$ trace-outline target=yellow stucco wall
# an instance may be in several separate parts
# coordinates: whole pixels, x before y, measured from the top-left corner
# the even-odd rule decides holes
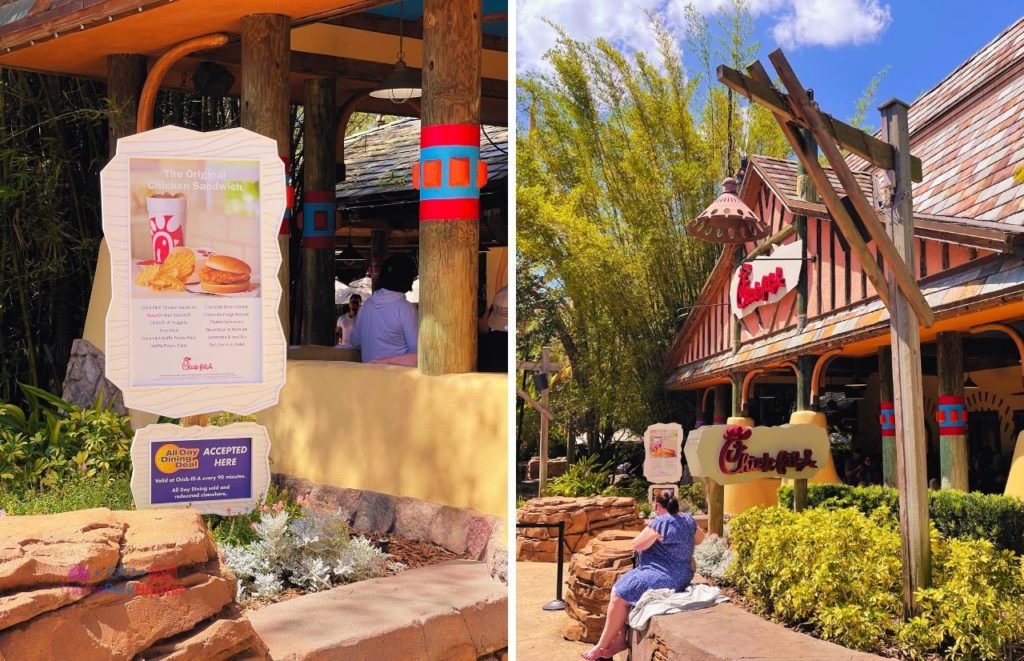
[[[344,362],[289,361],[286,383],[277,406],[257,414],[257,420],[270,430],[272,470],[335,486],[385,492],[460,507],[468,507],[503,517],[507,516],[507,435],[508,383],[506,375],[475,373],[429,377],[412,368]]]

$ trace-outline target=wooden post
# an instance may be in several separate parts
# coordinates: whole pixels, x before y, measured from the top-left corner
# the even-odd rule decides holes
[[[542,412],[539,445],[539,479],[538,496],[542,496],[547,483],[548,445],[548,441],[550,422],[550,417]],[[550,362],[550,348],[546,346],[542,348],[541,369],[546,376]],[[549,398],[549,387],[547,383],[541,394],[541,403],[545,410],[550,411]]]
[[[708,506],[708,532],[722,537],[724,530],[724,486],[709,478],[704,481]],[[713,423],[717,425],[725,424],[728,415],[730,403],[728,398],[729,386],[723,384],[714,386],[713,415]]]
[[[428,375],[468,372],[476,369],[479,224],[479,190],[474,191],[476,197],[460,198],[458,208],[440,212],[437,205],[427,204],[421,188],[419,337],[418,362],[420,371]],[[423,19],[423,67],[422,130],[433,146],[457,145],[451,134],[474,134],[477,150],[479,146],[481,55],[482,37],[480,3],[445,0],[425,0]],[[446,125],[452,129],[449,135],[443,136],[439,125]]]
[[[374,285],[375,286],[380,273],[381,265],[386,258],[388,253],[388,239],[389,231],[386,229],[371,229],[371,240],[369,266],[369,274]]]
[[[335,181],[335,80],[327,78],[309,79],[305,83],[304,128],[304,193],[302,238],[303,344],[334,346],[336,342],[336,321],[334,295],[334,265],[336,204]]]
[[[807,411],[811,410],[810,384],[817,359],[815,356],[805,355],[797,357],[796,385],[796,411]],[[807,507],[807,479],[794,479],[794,511],[801,511]]]
[[[291,20],[288,16],[269,14],[243,16],[241,26],[241,126],[276,140],[279,154],[285,162],[286,171],[290,164],[290,147],[291,137],[289,84]],[[279,236],[282,258],[279,276],[283,288],[279,312],[286,340],[289,336],[290,288],[289,261],[289,226],[284,218]]]
[[[798,332],[802,332],[806,325],[807,317],[808,287],[808,274],[807,257],[808,253],[807,236],[807,217],[803,215],[794,215],[794,222],[797,237],[802,243],[801,257],[804,261],[801,269],[796,291],[797,327]],[[811,202],[817,202],[817,192],[802,162],[798,162],[796,183],[798,196],[803,200]],[[817,145],[813,138],[808,130],[802,128],[801,133],[811,155],[817,158]],[[811,91],[807,93],[813,98]]]
[[[936,414],[939,421],[939,444],[942,488],[967,491],[969,487],[968,476],[968,456],[966,438],[967,413],[964,396],[964,363],[962,333],[954,331],[937,333],[939,396]]]
[[[135,134],[140,94],[146,79],[147,61],[145,56],[134,54],[112,54],[107,56],[107,96],[111,107],[108,122],[109,157],[113,157],[116,151],[117,139]]]
[[[892,272],[888,271],[889,297],[892,302],[890,329],[892,352],[893,384],[903,565],[903,600],[907,616],[917,614],[916,590],[929,587],[931,579],[928,498],[927,490],[924,421],[922,414],[923,396],[919,326],[919,319]],[[888,232],[904,265],[915,264],[914,251],[909,134],[907,118],[908,105],[901,101],[891,100],[880,107],[882,118],[882,137],[895,148],[894,192],[889,214]]]
[[[732,353],[737,354],[741,346],[741,327],[742,321],[734,314],[730,311],[729,316],[731,324],[732,346]],[[744,246],[738,245],[735,250],[733,266],[737,270],[744,260]],[[737,391],[737,387],[734,379],[733,384],[733,401],[735,402],[737,397],[743,397]],[[734,415],[737,415],[734,410]]]
[[[897,453],[895,433],[892,368],[892,352],[890,347],[886,346],[878,349],[880,408],[883,484],[889,487],[897,487]]]

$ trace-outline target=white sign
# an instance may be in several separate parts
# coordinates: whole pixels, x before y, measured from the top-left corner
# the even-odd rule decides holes
[[[246,422],[219,427],[182,427],[170,424],[150,425],[135,432],[131,451],[133,468],[131,487],[137,509],[176,507],[192,507],[203,514],[231,515],[248,513],[264,501],[270,482],[269,455],[270,444],[267,430],[258,424]]]
[[[651,482],[671,482],[678,483],[682,476],[682,449],[683,431],[682,426],[677,423],[662,423],[649,426],[644,435],[645,456],[644,467],[644,477]]]
[[[648,502],[653,504],[655,502],[656,498],[667,493],[673,497],[678,499],[678,484],[672,483],[674,484],[658,484],[650,485],[648,491]]]
[[[278,234],[286,204],[285,171],[274,140],[241,128],[205,133],[169,126],[118,140],[117,154],[101,173],[104,232],[111,255],[112,300],[106,319],[106,375],[123,391],[126,407],[176,417],[225,410],[245,415],[275,405],[285,377],[286,344],[278,313],[282,290],[277,275],[281,262]]]
[[[743,427],[735,425],[714,425],[701,427],[688,434],[684,451],[692,476],[710,478],[719,484],[736,484],[764,478],[781,478],[806,479],[814,476],[827,463],[829,444],[826,430],[817,425],[799,424],[774,427]]]
[[[730,297],[733,314],[738,318],[744,317],[763,305],[774,303],[780,300],[798,284],[802,268],[803,243],[800,239],[775,248],[770,256],[758,257],[751,261],[742,263],[734,273],[730,282]]]

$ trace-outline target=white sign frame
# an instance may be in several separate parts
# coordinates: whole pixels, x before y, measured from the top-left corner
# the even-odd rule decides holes
[[[188,508],[204,514],[230,515],[247,514],[264,502],[271,480],[269,461],[270,439],[266,428],[254,422],[238,422],[223,426],[184,426],[163,423],[149,425],[136,431],[132,442],[131,455],[133,468],[130,485],[134,500],[137,509]],[[251,496],[247,499],[229,499],[212,501],[196,501],[188,503],[152,503],[151,483],[154,467],[151,458],[151,443],[156,442],[195,441],[247,437],[252,439]]]
[[[682,464],[684,431],[680,423],[658,423],[649,426],[644,434],[643,440],[645,451],[645,458],[643,466],[644,476],[651,483],[678,483],[682,478]],[[659,457],[652,454],[654,445],[660,442],[661,446],[673,452],[673,456],[667,457]]]
[[[803,266],[803,241],[798,239],[787,244],[776,247],[770,255],[758,257],[744,264],[752,266],[751,280],[756,282],[769,273],[781,268],[786,286],[775,293],[769,295],[767,300],[756,301],[743,308],[739,307],[738,292],[740,272],[744,265],[736,268],[730,278],[729,291],[730,304],[733,314],[740,319],[752,313],[760,307],[778,302],[795,288],[800,278]]]
[[[282,294],[278,273],[282,263],[278,234],[287,203],[284,163],[278,155],[276,140],[239,128],[204,133],[174,126],[166,126],[118,140],[117,153],[101,173],[103,228],[111,258],[111,300],[106,319],[106,376],[122,391],[126,407],[172,417],[180,417],[222,410],[244,415],[274,406],[285,381],[287,346],[278,311]],[[260,162],[260,262],[262,315],[262,381],[254,384],[217,384],[133,387],[131,379],[130,289],[132,285],[130,248],[131,244],[129,158],[243,159]]]
[[[760,457],[766,451],[771,458],[777,458],[780,452],[800,452],[810,449],[817,466],[813,468],[809,467],[797,470],[788,467],[783,475],[774,470],[726,473],[721,470],[719,460],[724,444],[724,432],[731,425],[707,425],[690,431],[683,451],[693,477],[710,478],[720,485],[739,484],[765,478],[806,479],[813,477],[827,465],[830,448],[827,431],[820,426],[811,424],[795,424],[772,427],[762,426],[751,428],[751,438],[742,442],[752,451],[747,454]]]

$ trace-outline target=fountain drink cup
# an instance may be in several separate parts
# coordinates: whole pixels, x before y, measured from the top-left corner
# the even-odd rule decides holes
[[[172,249],[183,244],[183,230],[187,213],[187,200],[182,193],[165,193],[152,195],[147,198],[147,210],[153,249],[153,258],[156,263],[163,263]]]

